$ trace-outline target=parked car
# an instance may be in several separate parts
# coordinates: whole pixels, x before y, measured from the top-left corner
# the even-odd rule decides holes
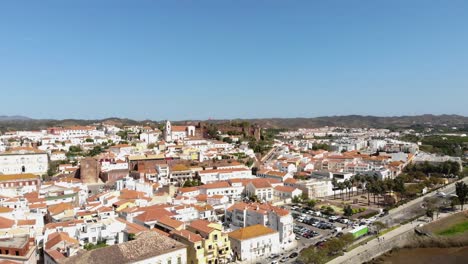
[[[290,258],[294,258],[298,256],[298,253],[296,252],[294,252],[290,254],[289,257]]]

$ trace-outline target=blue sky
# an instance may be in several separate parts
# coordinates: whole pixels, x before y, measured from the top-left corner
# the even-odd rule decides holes
[[[172,120],[220,118],[305,117],[357,114],[386,116],[425,114],[468,114],[468,1],[392,0],[382,1],[368,0],[341,1],[249,0],[171,0],[86,1],[44,0],[38,1],[0,0],[0,115],[24,115],[37,118],[103,118],[113,116],[139,119]]]

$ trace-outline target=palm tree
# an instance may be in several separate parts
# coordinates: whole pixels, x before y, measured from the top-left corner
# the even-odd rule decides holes
[[[350,180],[346,180],[344,183],[347,190],[348,198],[349,200],[350,198],[350,192],[352,188],[352,182]]]
[[[363,177],[364,185],[365,183],[365,188],[367,193],[368,205],[370,205],[370,194],[373,188],[373,178],[369,176],[365,177]]]
[[[338,184],[336,178],[333,178],[331,183],[332,183],[334,195],[334,200],[335,198],[336,190],[338,186]]]
[[[351,186],[351,195],[354,195],[354,190],[353,192],[354,187],[356,187],[358,180],[356,178],[357,175],[354,176],[350,178]]]
[[[345,189],[345,186],[343,182],[339,182],[338,185],[338,189],[340,190],[340,194],[343,201],[344,200],[343,195],[343,189]]]
[[[468,186],[466,183],[462,182],[458,182],[457,184],[456,182],[456,194],[461,205],[461,211],[463,211],[463,207],[465,202],[468,195]]]
[[[365,185],[367,182],[367,178],[369,178],[363,175],[360,176],[360,181],[363,192],[364,190]]]

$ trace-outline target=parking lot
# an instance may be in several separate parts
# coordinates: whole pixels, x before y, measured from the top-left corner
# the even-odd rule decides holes
[[[302,249],[309,247],[313,245],[318,246],[326,240],[332,237],[338,237],[347,232],[360,225],[366,224],[370,224],[370,222],[362,222],[363,220],[354,222],[344,217],[336,215],[323,215],[317,210],[301,205],[283,205],[284,208],[290,211],[293,216],[295,225],[294,232],[296,236],[297,246],[295,249],[283,252],[280,254],[270,256],[266,259],[259,260],[255,262],[259,264],[280,263],[295,263]]]
[[[315,245],[324,240],[335,236],[339,236],[355,227],[356,224],[346,218],[334,215],[322,215],[319,211],[306,207],[298,205],[294,205],[290,206],[284,206],[291,211],[295,221],[295,226],[294,231],[296,235],[296,239],[298,242],[298,248],[302,249],[311,245]]]

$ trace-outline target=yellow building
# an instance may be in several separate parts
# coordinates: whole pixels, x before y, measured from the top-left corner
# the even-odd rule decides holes
[[[192,222],[187,228],[187,230],[199,235],[203,238],[203,244],[204,254],[206,257],[206,264],[218,264],[227,263],[231,258],[231,252],[230,241],[227,234],[222,232],[222,228],[221,224],[209,222],[209,221],[200,219]]]
[[[175,230],[171,232],[171,237],[176,240],[186,245],[187,245],[187,263],[192,264],[207,264],[207,256],[205,255],[204,244],[204,239],[200,235],[187,230]]]

